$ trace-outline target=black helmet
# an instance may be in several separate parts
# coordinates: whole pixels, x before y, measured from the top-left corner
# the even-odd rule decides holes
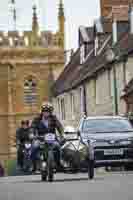
[[[53,104],[47,103],[43,103],[41,107],[41,112],[53,112],[54,110],[53,106],[51,105]]]

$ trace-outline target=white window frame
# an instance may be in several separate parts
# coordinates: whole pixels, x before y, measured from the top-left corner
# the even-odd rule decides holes
[[[66,119],[66,115],[65,106],[65,99],[63,98],[61,98],[60,101],[61,115],[61,119],[64,120]]]
[[[60,98],[57,99],[57,106],[58,104],[57,108],[59,117],[61,120],[61,109]]]
[[[74,92],[72,92],[70,93],[70,97],[71,111],[71,115],[72,119],[75,119],[75,99]]]
[[[79,88],[80,96],[80,111],[81,115],[84,114],[84,88],[82,87]]]
[[[80,48],[80,64],[82,65],[85,61],[85,45],[83,43]]]

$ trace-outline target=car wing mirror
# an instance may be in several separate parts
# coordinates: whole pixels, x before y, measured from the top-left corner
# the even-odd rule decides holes
[[[78,129],[77,134],[79,138],[80,136],[80,131]]]

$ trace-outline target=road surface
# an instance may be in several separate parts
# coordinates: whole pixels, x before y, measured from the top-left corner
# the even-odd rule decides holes
[[[87,180],[87,174],[83,174],[69,175],[60,174],[56,175],[56,181],[52,183],[42,183],[40,180],[40,176],[14,177],[8,178],[8,177],[0,179],[0,200],[57,200],[133,200],[133,172],[111,173],[106,173],[102,172],[97,174],[94,180],[90,181]]]

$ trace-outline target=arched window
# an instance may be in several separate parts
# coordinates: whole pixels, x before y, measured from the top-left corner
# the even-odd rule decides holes
[[[24,101],[25,103],[30,105],[33,104],[37,104],[37,82],[35,78],[31,76],[29,76],[24,82]]]

